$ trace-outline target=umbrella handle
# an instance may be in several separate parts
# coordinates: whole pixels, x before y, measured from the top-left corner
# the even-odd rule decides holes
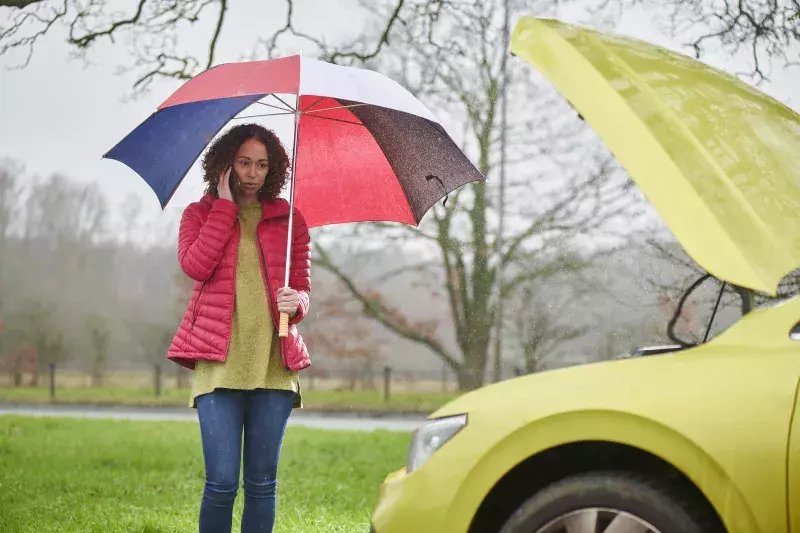
[[[280,313],[279,328],[279,338],[288,338],[289,319],[289,315],[285,313]]]

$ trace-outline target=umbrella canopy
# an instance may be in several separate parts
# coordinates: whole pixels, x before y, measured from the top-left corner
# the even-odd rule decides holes
[[[121,141],[104,156],[122,162],[138,173],[151,186],[164,208],[189,169],[215,135],[244,109],[257,104],[265,116],[295,115],[297,123],[293,166],[294,200],[310,227],[338,223],[364,221],[392,221],[416,225],[435,203],[460,186],[485,179],[448,135],[434,115],[404,88],[387,77],[373,71],[335,65],[299,56],[271,60],[226,64],[205,71],[182,86],[161,105],[156,112]]]
[[[800,267],[800,116],[791,109],[736,78],[693,59],[638,40],[615,36],[551,20],[523,17],[514,29],[511,51],[537,68],[569,101],[602,138],[695,261],[718,278],[746,287],[774,294],[782,277]]]

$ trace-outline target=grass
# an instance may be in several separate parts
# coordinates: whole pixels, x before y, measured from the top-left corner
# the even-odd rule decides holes
[[[304,407],[309,410],[324,411],[354,411],[372,413],[422,413],[427,414],[439,408],[457,396],[455,393],[403,393],[390,395],[389,401],[385,401],[381,391],[316,391],[303,390]],[[188,389],[164,389],[160,397],[156,397],[152,389],[146,388],[87,388],[57,388],[54,403],[108,405],[171,406],[186,407],[188,403],[190,393]],[[11,403],[51,403],[49,389],[45,387],[27,388],[10,388],[0,388],[0,402]]]
[[[141,422],[4,416],[0,421],[0,531],[24,533],[116,532],[135,533],[195,532],[204,478],[198,425],[186,422]],[[379,432],[341,432],[289,427],[284,443],[279,472],[277,532],[367,532],[371,512],[379,483],[386,473],[404,464],[409,436],[401,433]],[[234,513],[234,531],[238,531],[243,497],[240,489]]]

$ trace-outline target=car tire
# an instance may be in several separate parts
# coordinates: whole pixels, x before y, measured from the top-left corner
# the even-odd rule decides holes
[[[522,504],[503,526],[500,533],[602,533],[607,529],[610,521],[615,519],[628,525],[619,529],[639,533],[705,533],[703,529],[684,505],[667,490],[658,487],[648,480],[623,473],[601,472],[567,478],[542,489]]]

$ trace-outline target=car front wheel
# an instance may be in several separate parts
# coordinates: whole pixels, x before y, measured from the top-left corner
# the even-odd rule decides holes
[[[555,483],[540,491],[522,504],[503,526],[501,533],[704,533],[702,529],[684,506],[666,491],[658,488],[651,482],[625,474],[612,472],[587,474],[568,478]]]

